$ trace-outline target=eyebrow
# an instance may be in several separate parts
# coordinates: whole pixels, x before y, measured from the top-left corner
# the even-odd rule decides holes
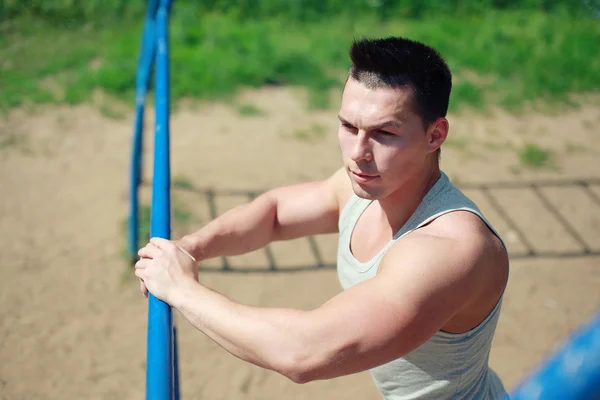
[[[369,127],[365,130],[371,131],[378,130],[384,127],[388,126],[392,126],[398,128],[402,127],[401,126],[401,125],[398,121],[394,120],[387,120],[382,123]],[[353,126],[355,125],[351,123],[340,115],[338,115],[338,119],[343,123]]]

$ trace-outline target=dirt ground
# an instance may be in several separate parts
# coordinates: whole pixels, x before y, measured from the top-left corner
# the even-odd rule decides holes
[[[34,112],[15,111],[0,120],[0,400],[73,399],[140,399],[144,397],[147,305],[122,255],[125,244],[123,224],[128,212],[128,187],[132,117],[129,111],[124,119],[110,119],[91,106],[44,108]],[[513,256],[510,279],[490,361],[508,388],[512,388],[575,328],[600,308],[600,145],[595,127],[600,123],[599,101],[592,99],[579,109],[555,113],[528,113],[518,116],[496,111],[488,115],[465,113],[450,116],[451,138],[442,154],[442,169],[477,202],[505,239]],[[227,194],[229,189],[255,191],[329,176],[340,164],[336,135],[336,110],[314,111],[306,109],[303,93],[285,87],[242,93],[238,102],[255,105],[261,113],[241,113],[234,108],[216,104],[182,106],[171,116],[172,176],[197,189],[214,188],[217,214],[247,198]],[[298,386],[277,374],[246,364],[225,352],[177,316],[179,328],[181,399],[379,399],[368,373]],[[265,272],[223,272],[220,258],[203,263],[201,278],[206,285],[241,302],[261,306],[313,308],[341,291],[333,268],[315,268],[315,255],[309,241],[304,239],[270,246],[270,252],[260,251],[226,260],[233,270],[251,267]],[[201,191],[174,190],[173,197],[190,212],[186,226],[198,228],[210,218],[207,200]],[[552,151],[550,167],[539,169],[523,167],[517,150],[529,141]],[[314,239],[324,264],[335,263],[336,235]],[[151,179],[152,136],[150,128],[146,136],[145,179]],[[498,182],[523,182],[523,187],[505,188],[493,186]],[[558,181],[562,184],[533,188],[524,183]],[[147,110],[147,128],[153,126],[152,110]],[[306,266],[305,271],[285,271],[294,266]],[[483,183],[492,185],[487,189],[472,185]],[[275,261],[277,271],[267,269]],[[146,185],[143,197],[150,198]]]

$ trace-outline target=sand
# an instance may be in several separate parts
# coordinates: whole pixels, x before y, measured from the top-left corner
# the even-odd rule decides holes
[[[0,400],[73,399],[140,399],[144,397],[147,305],[123,256],[125,241],[123,225],[128,212],[128,180],[132,127],[132,112],[127,110],[123,119],[109,119],[91,105],[71,107],[46,107],[35,110],[17,110],[0,119],[0,387]],[[469,112],[449,116],[452,139],[442,152],[442,169],[478,203],[506,241],[512,256],[511,273],[490,362],[508,388],[512,388],[575,328],[588,319],[600,306],[600,147],[594,127],[600,122],[600,108],[592,98],[578,109],[548,113],[536,112],[514,115],[495,110],[488,114]],[[186,104],[177,108],[171,119],[172,175],[193,189],[173,189],[173,198],[190,213],[182,230],[199,228],[211,218],[207,189],[212,193],[217,215],[269,188],[326,177],[341,165],[336,136],[336,108],[318,111],[307,109],[303,92],[288,88],[273,88],[242,93],[237,101],[252,104],[263,112],[246,116],[223,104]],[[226,259],[230,271],[223,271],[224,259],[202,262],[201,279],[206,285],[238,301],[255,306],[315,308],[340,291],[334,269],[336,234],[277,244],[251,254]],[[299,386],[279,375],[245,363],[225,352],[178,315],[182,399],[379,399],[368,372]],[[552,165],[540,169],[526,168],[520,163],[517,150],[529,141],[552,151]],[[150,200],[153,113],[147,110],[143,199]]]

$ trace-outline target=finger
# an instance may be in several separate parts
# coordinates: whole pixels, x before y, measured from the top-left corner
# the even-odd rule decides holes
[[[146,268],[150,266],[152,262],[152,260],[147,258],[143,258],[139,260],[138,260],[135,265],[135,269],[142,269]]]
[[[143,280],[141,278],[140,280],[140,289],[142,293],[145,297],[148,297],[148,291]]]
[[[175,246],[172,242],[166,239],[157,237],[154,237],[150,239],[150,243],[160,249],[165,250],[169,250],[174,248]]]
[[[145,276],[144,271],[143,269],[138,269],[136,268],[134,272],[135,275],[142,280],[143,280]]]
[[[156,258],[160,256],[161,252],[156,246],[149,244],[142,248],[138,251],[138,255],[141,257],[148,258]]]

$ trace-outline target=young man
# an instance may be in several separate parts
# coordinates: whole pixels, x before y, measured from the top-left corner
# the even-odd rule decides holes
[[[192,324],[232,354],[251,363],[281,373],[298,384],[370,370],[384,399],[498,399],[506,395],[502,383],[488,367],[488,357],[508,276],[508,256],[502,241],[474,204],[453,185],[439,167],[439,150],[448,133],[447,111],[451,87],[451,73],[439,53],[425,45],[401,38],[356,41],[350,49],[352,65],[343,93],[338,134],[344,165],[327,180],[274,189],[212,221],[199,231],[174,242],[155,238],[138,252],[141,258],[135,267],[144,295],[147,291],[178,309]],[[313,311],[251,307],[239,304],[199,284],[196,260],[250,252],[274,241],[339,231],[338,274],[344,291]]]

